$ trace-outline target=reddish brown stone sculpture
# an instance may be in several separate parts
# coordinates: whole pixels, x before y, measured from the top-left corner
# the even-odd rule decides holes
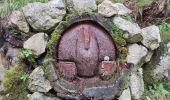
[[[103,72],[105,77],[113,75],[114,72],[116,68],[115,62],[113,65],[113,62],[108,63],[104,62],[104,57],[107,56],[114,60],[116,59],[116,52],[115,45],[108,33],[102,28],[100,26],[89,23],[83,22],[85,23],[80,23],[75,25],[64,32],[59,44],[57,51],[58,53],[59,64],[62,63],[62,66],[59,66],[60,72],[66,79],[70,79],[70,77],[72,77],[71,79],[74,79],[73,76],[84,78],[82,77],[88,77],[88,78],[100,75],[104,75],[99,73],[100,68],[99,65],[104,64],[103,66],[106,67],[106,70],[101,69],[102,71],[106,71],[107,72]],[[70,70],[69,74],[68,75],[67,71],[63,71],[63,70],[67,70],[66,66],[68,67],[70,66],[69,70]],[[75,63],[69,65],[66,63],[70,62]],[[71,71],[72,73],[72,74],[70,73]]]
[[[110,33],[111,31],[107,25],[111,25],[108,20],[107,24],[102,22],[103,20],[96,16],[80,16],[82,17],[77,17],[70,21],[67,25],[63,23],[58,26],[55,34],[58,35],[58,32],[62,31],[61,35],[57,40],[52,52],[54,54],[56,61],[56,70],[57,75],[51,76],[52,80],[51,83],[54,89],[57,93],[61,93],[63,95],[57,95],[61,98],[66,99],[86,100],[90,99],[101,100],[111,100],[120,95],[124,88],[124,84],[127,82],[126,78],[129,74],[129,70],[127,70],[133,66],[123,61],[117,61],[118,52],[114,41]]]

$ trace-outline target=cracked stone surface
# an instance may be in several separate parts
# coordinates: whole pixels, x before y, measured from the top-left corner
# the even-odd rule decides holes
[[[114,15],[125,15],[131,13],[131,10],[130,10],[122,4],[120,3],[113,3],[109,0],[105,0],[100,4],[98,6],[98,13],[106,17],[110,17]]]
[[[9,18],[8,21],[9,19],[9,24],[8,22],[9,26],[18,28],[20,31],[27,33],[29,32],[29,26],[22,11],[16,11],[12,12],[12,13]]]
[[[119,100],[131,100],[131,93],[129,88],[124,90],[119,98]]]
[[[148,48],[152,50],[158,49],[157,48],[161,45],[159,45],[161,41],[160,33],[159,28],[158,26],[153,25],[142,29],[142,33],[143,39],[142,43]]]
[[[26,41],[24,43],[24,48],[27,49],[32,50],[34,54],[38,56],[45,52],[46,47],[47,43],[47,38],[48,38],[47,34],[43,33],[38,33],[36,34],[31,37]]]
[[[76,11],[80,13],[83,12],[87,12],[97,10],[97,8],[96,1],[94,0],[67,0],[68,8],[70,11]]]
[[[52,88],[49,81],[46,79],[45,80],[44,73],[44,72],[42,68],[40,67],[36,67],[38,68],[34,69],[32,73],[30,74],[29,79],[29,84],[28,89],[33,92],[47,92]]]
[[[129,46],[128,49],[127,62],[129,63],[133,63],[135,65],[140,65],[141,66],[144,62],[146,55],[147,57],[148,50],[144,47],[140,45],[136,44],[133,44]]]
[[[135,99],[139,100],[143,94],[144,92],[144,87],[143,74],[143,70],[144,69],[140,68],[138,69],[136,70],[138,71],[134,71],[131,73],[130,82],[130,87],[133,100],[134,99]]]
[[[66,13],[64,1],[62,0],[52,0],[54,1],[50,1],[47,3],[39,3],[41,2],[30,3],[23,8],[23,12],[25,16],[27,21],[31,26],[34,30],[42,32],[42,31],[46,31],[51,29],[59,23],[63,18]]]

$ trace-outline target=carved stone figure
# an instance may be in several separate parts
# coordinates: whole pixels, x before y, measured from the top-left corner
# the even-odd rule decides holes
[[[59,65],[58,67],[61,74],[65,79],[74,79],[77,77],[85,78],[88,77],[88,78],[96,76],[100,76],[104,80],[109,78],[113,74],[116,69],[116,65],[115,61],[116,57],[116,50],[115,45],[113,41],[107,32],[102,28],[100,26],[89,23],[84,22],[73,26],[64,32],[59,44],[58,49],[58,55]],[[104,61],[104,58],[107,57],[107,56],[111,58],[110,61]]]

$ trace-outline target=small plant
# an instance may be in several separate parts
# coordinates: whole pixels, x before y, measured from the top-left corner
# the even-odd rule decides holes
[[[26,82],[28,80],[29,76],[29,74],[25,73],[19,78],[24,82]]]
[[[32,51],[25,49],[22,51],[23,56],[26,58],[27,58],[33,55],[32,52]]]
[[[32,51],[27,49],[23,49],[22,53],[19,57],[21,61],[25,62],[26,64],[30,64],[29,65],[34,67],[36,65],[36,61],[35,60],[36,56],[32,53]]]
[[[168,32],[166,31],[170,30],[170,23],[162,23],[159,28],[160,28],[160,32],[163,33]]]

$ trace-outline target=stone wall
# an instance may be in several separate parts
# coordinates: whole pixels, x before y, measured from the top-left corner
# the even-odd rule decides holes
[[[1,23],[4,31],[0,35],[0,42],[2,37],[7,41],[1,45],[3,45],[0,50],[0,69],[2,69],[0,73],[0,80],[2,81],[6,80],[4,77],[5,72],[14,69],[19,65],[23,65],[24,71],[28,74],[29,78],[25,76],[28,81],[27,89],[25,91],[29,90],[33,94],[28,94],[25,98],[32,100],[36,99],[41,100],[49,99],[50,100],[57,100],[62,98],[69,99],[86,99],[88,98],[97,100],[100,99],[110,99],[119,98],[119,100],[128,100],[135,99],[140,100],[147,97],[144,92],[145,92],[144,87],[143,70],[142,66],[147,63],[149,63],[155,51],[159,48],[161,40],[159,27],[154,25],[149,26],[141,29],[138,24],[132,21],[125,19],[125,16],[132,13],[132,11],[120,3],[114,3],[109,0],[102,0],[101,2],[93,0],[68,0],[65,2],[62,0],[53,0],[46,3],[39,3],[37,2],[28,4],[20,10],[12,12],[10,16],[5,21],[5,23]],[[71,25],[75,24],[77,22],[82,21],[87,19],[96,22],[107,30],[112,38],[115,42],[118,49],[119,54],[116,62],[119,68],[117,69],[121,72],[116,72],[116,75],[110,80],[112,85],[104,86],[105,83],[101,83],[102,85],[99,85],[100,81],[96,86],[85,87],[81,93],[73,87],[77,84],[71,83],[61,79],[62,77],[58,74],[57,63],[58,59],[55,54],[56,50],[57,43],[62,36],[64,31]],[[159,65],[158,64],[154,70],[153,74],[160,77],[153,77],[156,78],[161,78],[165,76],[169,79],[167,70],[169,70],[169,62],[165,68],[160,70],[160,66],[164,66],[164,62],[168,62],[169,59],[167,55],[164,55]],[[8,89],[7,98],[11,96],[11,88],[4,87],[1,82],[1,93]],[[93,79],[89,82],[94,82],[97,80]],[[128,64],[131,64],[131,68],[128,68]],[[19,78],[18,80],[23,81],[23,78]],[[25,71],[25,66],[27,70]]]

